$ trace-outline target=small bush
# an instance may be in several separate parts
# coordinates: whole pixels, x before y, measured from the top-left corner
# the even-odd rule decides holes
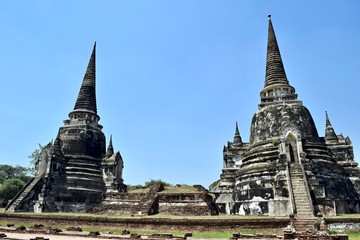
[[[22,180],[18,179],[7,179],[9,180],[5,180],[3,184],[0,187],[0,205],[1,207],[5,207],[7,205],[8,201],[12,199],[22,188],[25,184]]]
[[[144,186],[146,187],[150,187],[154,185],[155,184],[160,183],[164,185],[162,186],[168,186],[172,185],[168,183],[161,180],[160,179],[156,180],[151,179],[150,181],[145,182]]]

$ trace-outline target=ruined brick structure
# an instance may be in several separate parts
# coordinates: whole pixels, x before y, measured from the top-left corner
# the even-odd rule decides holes
[[[217,209],[214,203],[213,198],[206,189],[199,185],[195,185],[192,187],[186,187],[186,191],[181,185],[177,187],[170,187],[173,189],[178,187],[178,191],[169,190],[167,186],[163,186],[161,183],[157,183],[148,188],[137,189],[141,191],[130,191],[126,193],[122,193],[108,192],[105,199],[99,206],[94,209],[94,212],[104,214],[117,214],[142,215],[151,215],[159,213],[177,215],[217,215],[218,213]]]
[[[325,137],[319,137],[315,124],[309,111],[300,101],[294,87],[290,85],[285,72],[270,16],[269,16],[268,39],[267,50],[265,83],[260,95],[261,101],[251,121],[250,138],[248,143],[243,142],[236,123],[235,136],[233,142],[228,142],[223,151],[223,167],[220,182],[214,190],[216,197],[216,203],[222,213],[278,216],[292,214],[300,216],[310,216],[321,212],[326,215],[333,215],[337,213],[360,213],[359,198],[360,188],[359,169],[354,158],[352,143],[348,137],[344,138],[342,134],[336,135],[326,112],[326,126]]]
[[[164,186],[160,185],[152,186],[147,193],[128,193],[122,178],[123,168],[123,159],[119,152],[114,151],[111,135],[107,151],[105,145],[105,137],[102,131],[102,126],[98,123],[100,119],[97,113],[95,87],[95,44],[84,79],[73,111],[69,113],[69,119],[64,121],[64,126],[60,128],[54,143],[50,143],[44,148],[36,165],[36,175],[11,201],[6,208],[6,212],[92,212],[114,214],[140,214],[145,215],[159,213],[185,214],[192,215],[209,215],[218,213],[214,204],[212,196],[204,189],[194,192],[170,193],[162,192]]]
[[[102,127],[99,123],[100,118],[97,113],[95,85],[96,73],[95,56],[96,44],[95,44],[73,111],[69,113],[69,119],[64,121],[64,126],[60,128],[57,136],[53,144],[48,144],[43,150],[37,163],[35,176],[17,195],[6,207],[6,212],[23,211],[46,212],[55,212],[59,211],[68,212],[88,212],[95,206],[102,202],[104,196],[107,191],[126,191],[126,187],[123,183],[122,175],[123,161],[119,152],[114,153],[111,139],[106,153],[105,138]]]
[[[113,148],[112,141],[112,136],[110,136],[110,139],[108,147],[106,153],[105,157],[101,163],[103,173],[103,177],[105,184],[106,188],[106,192],[126,192],[127,187],[123,182],[122,174],[124,165],[123,164],[123,160],[121,155],[119,151],[115,153]]]

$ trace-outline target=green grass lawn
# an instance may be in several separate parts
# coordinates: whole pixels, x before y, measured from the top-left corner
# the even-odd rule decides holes
[[[193,232],[193,238],[227,238],[231,237],[234,232],[239,232],[243,234],[254,234],[259,233],[274,234],[281,235],[283,230],[279,229],[240,229],[237,231],[231,231],[209,232]],[[123,229],[107,227],[82,227],[83,231],[89,232],[94,231],[98,231],[101,233],[108,233],[110,232],[114,234],[122,234]],[[150,235],[160,232],[155,230],[131,229],[126,229],[133,234]],[[351,231],[353,232],[340,233],[345,234],[349,236],[349,240],[360,240],[360,232]],[[182,237],[187,232],[183,231],[162,231],[162,233],[170,233],[174,236]],[[45,225],[45,227],[51,227],[60,229],[65,230],[69,226],[57,226]],[[33,225],[30,224],[22,223],[17,223],[14,227],[23,226],[29,228]],[[0,226],[5,226],[13,222],[1,221]]]
[[[238,215],[234,215],[222,214],[218,215],[194,216],[175,215],[165,214],[159,213],[161,214],[149,215],[140,216],[134,215],[136,216],[132,216],[129,214],[103,214],[85,213],[81,213],[59,212],[44,212],[42,213],[36,213],[34,214],[47,215],[72,216],[81,216],[92,217],[125,218],[159,218],[182,219],[240,219],[238,218],[245,219],[254,219],[269,218],[284,219],[288,219],[288,217],[276,217],[260,216]],[[20,212],[14,214],[23,214],[32,215],[35,213],[31,212]],[[4,213],[4,208],[0,208],[0,213]]]
[[[267,218],[286,219],[289,217],[278,217],[256,216],[227,215],[223,214],[214,216],[182,216],[163,214],[159,214],[147,216],[138,216],[132,217],[129,215],[117,215],[84,213],[41,213],[41,215],[56,215],[79,216],[97,217],[126,218],[159,218],[182,219],[265,219]],[[232,236],[232,233],[237,231],[224,231],[220,232],[193,232],[193,237],[198,238],[228,238]],[[250,229],[239,229],[240,232],[244,234],[267,233],[278,234],[282,234],[282,229],[258,229],[254,230]],[[104,227],[83,227],[83,231],[98,231],[104,233],[112,232],[115,234],[121,234],[123,229]],[[147,235],[151,234],[158,233],[158,231],[145,230],[139,229],[128,229],[131,233],[138,234],[143,234]],[[342,214],[342,215],[327,217],[328,218],[360,218],[360,214]],[[360,240],[360,232],[351,231],[353,232],[346,232],[350,240]],[[175,236],[184,236],[185,232],[171,231],[163,231],[166,232],[171,233]],[[14,226],[18,226],[22,225],[28,228],[32,225],[28,224],[23,224],[19,223]],[[68,226],[50,226],[65,230]],[[2,221],[4,222],[0,222],[0,226],[5,226],[11,222]],[[4,208],[0,208],[0,213],[4,213]],[[23,214],[35,214],[33,213],[20,213]]]
[[[193,238],[227,238],[231,237],[234,231],[222,231],[220,232],[193,232]],[[83,231],[88,232],[94,231],[98,231],[101,233],[108,233],[110,232],[114,234],[122,234],[123,229],[107,227],[82,227]],[[263,229],[252,230],[248,229],[240,229],[240,232],[244,234],[266,233],[281,234],[282,232],[281,230]],[[150,235],[160,232],[156,230],[152,230],[132,229],[126,229],[133,234]],[[170,233],[174,236],[183,237],[186,232],[184,231],[161,231],[161,233]],[[27,228],[29,228],[33,225],[29,224],[16,223],[14,227],[24,226]],[[66,230],[67,226],[55,226],[45,225],[45,227],[51,227]],[[0,226],[5,226],[13,222],[9,222],[1,221]]]
[[[360,218],[360,214],[339,214],[336,216],[325,216],[325,218]]]
[[[349,236],[349,240],[359,240],[360,238],[360,232],[346,232],[345,234]]]
[[[192,186],[185,185],[181,185],[179,186],[164,186],[165,190],[160,192],[161,193],[199,193],[201,192]]]

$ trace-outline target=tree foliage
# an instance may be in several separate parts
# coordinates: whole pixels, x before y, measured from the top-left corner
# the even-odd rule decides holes
[[[1,207],[5,207],[7,205],[8,201],[15,197],[15,196],[22,188],[25,184],[22,180],[18,179],[6,179],[0,187],[0,205]]]
[[[3,184],[6,180],[13,179],[19,179],[24,182],[25,182],[29,181],[31,177],[27,174],[29,174],[29,169],[18,165],[14,166],[3,164],[1,165],[0,163],[0,184]]]
[[[160,179],[156,180],[151,179],[150,181],[145,182],[144,186],[146,187],[150,187],[154,185],[154,184],[161,183],[164,185],[162,186],[168,186],[172,185],[168,183],[161,180]]]
[[[4,164],[0,164],[0,206],[4,207],[10,199],[12,199],[31,178],[30,174],[34,175],[35,171],[35,165],[41,155],[42,151],[46,147],[39,144],[39,148],[35,149],[34,152],[27,158],[30,158],[30,168],[23,167],[18,165],[14,166]]]
[[[127,185],[127,189],[128,191],[132,191],[138,189],[143,189],[152,187],[154,184],[161,183],[164,185],[162,186],[170,186],[172,185],[159,179],[157,180],[152,179],[144,183],[144,185],[139,185],[141,184],[135,185]]]

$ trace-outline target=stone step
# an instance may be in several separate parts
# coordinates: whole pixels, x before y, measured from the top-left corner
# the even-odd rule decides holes
[[[6,212],[7,211],[15,212],[15,209],[27,195],[34,187],[38,182],[41,178],[33,178],[31,183],[23,189],[23,190],[17,197],[13,202]]]
[[[94,168],[98,168],[102,165],[100,163],[86,162],[79,162],[69,161],[67,164],[67,166],[76,166],[85,167]]]
[[[292,191],[295,193],[293,194],[300,198],[308,199],[307,196],[305,196],[303,195],[307,193],[303,191]]]
[[[293,224],[296,226],[294,227],[298,229],[299,228],[305,228],[314,227],[314,223],[311,223],[307,224]]]
[[[297,231],[301,231],[309,229],[313,229],[316,223],[316,220],[309,220],[303,221],[295,220],[294,222],[294,226]]]
[[[311,208],[310,205],[306,205],[298,204],[297,206],[296,204],[296,208],[299,212],[299,210],[310,210],[311,212]]]
[[[312,211],[308,210],[306,211],[300,210],[302,211],[297,211],[297,216],[303,217],[307,216],[306,217],[310,216],[314,216],[313,215]]]
[[[312,212],[311,208],[309,207],[297,206],[297,209],[298,213],[305,212]]]
[[[290,174],[291,182],[295,204],[298,216],[313,216],[313,214],[311,204],[312,204],[310,199],[308,199],[307,191],[306,186],[306,182],[304,181],[304,177],[302,169],[299,165],[292,165],[290,169]]]
[[[81,172],[95,173],[100,174],[102,173],[100,169],[99,168],[97,169],[91,168],[87,168],[71,167],[67,166],[66,169],[66,171]]]
[[[296,202],[296,204],[295,204],[299,210],[301,207],[302,209],[307,208],[307,209],[311,209],[311,208],[310,204],[306,203],[300,203]]]
[[[88,165],[97,166],[101,165],[101,161],[95,161],[79,159],[71,159],[68,161],[68,165],[74,164],[83,165]]]
[[[307,193],[303,191],[299,192],[297,192],[293,191],[294,195],[296,199],[307,200],[308,200],[308,196],[304,195]]]
[[[76,177],[94,178],[99,179],[97,178],[101,179],[102,178],[102,174],[100,173],[94,173],[78,172],[70,171],[66,171],[67,175],[67,178]]]
[[[310,206],[309,202],[305,202],[303,201],[301,202],[296,202],[296,206],[304,208],[305,207],[310,207]]]
[[[309,203],[308,205],[309,201],[307,201],[304,199],[302,200],[296,201],[297,206],[305,206],[309,205]],[[297,198],[296,200],[298,200]]]
[[[310,202],[306,199],[295,199],[297,204],[297,205],[301,206],[299,205],[310,205],[308,203]]]
[[[302,196],[307,193],[303,190],[305,189],[300,190],[294,190],[293,188],[293,192],[295,196],[296,195],[300,197],[304,197],[307,198],[307,196]],[[305,188],[305,186],[303,187]]]
[[[298,209],[311,209],[310,205],[308,204],[298,204],[296,205]]]
[[[101,190],[93,189],[85,187],[67,187],[66,190],[81,191],[91,192],[96,193],[102,193],[102,191]]]

